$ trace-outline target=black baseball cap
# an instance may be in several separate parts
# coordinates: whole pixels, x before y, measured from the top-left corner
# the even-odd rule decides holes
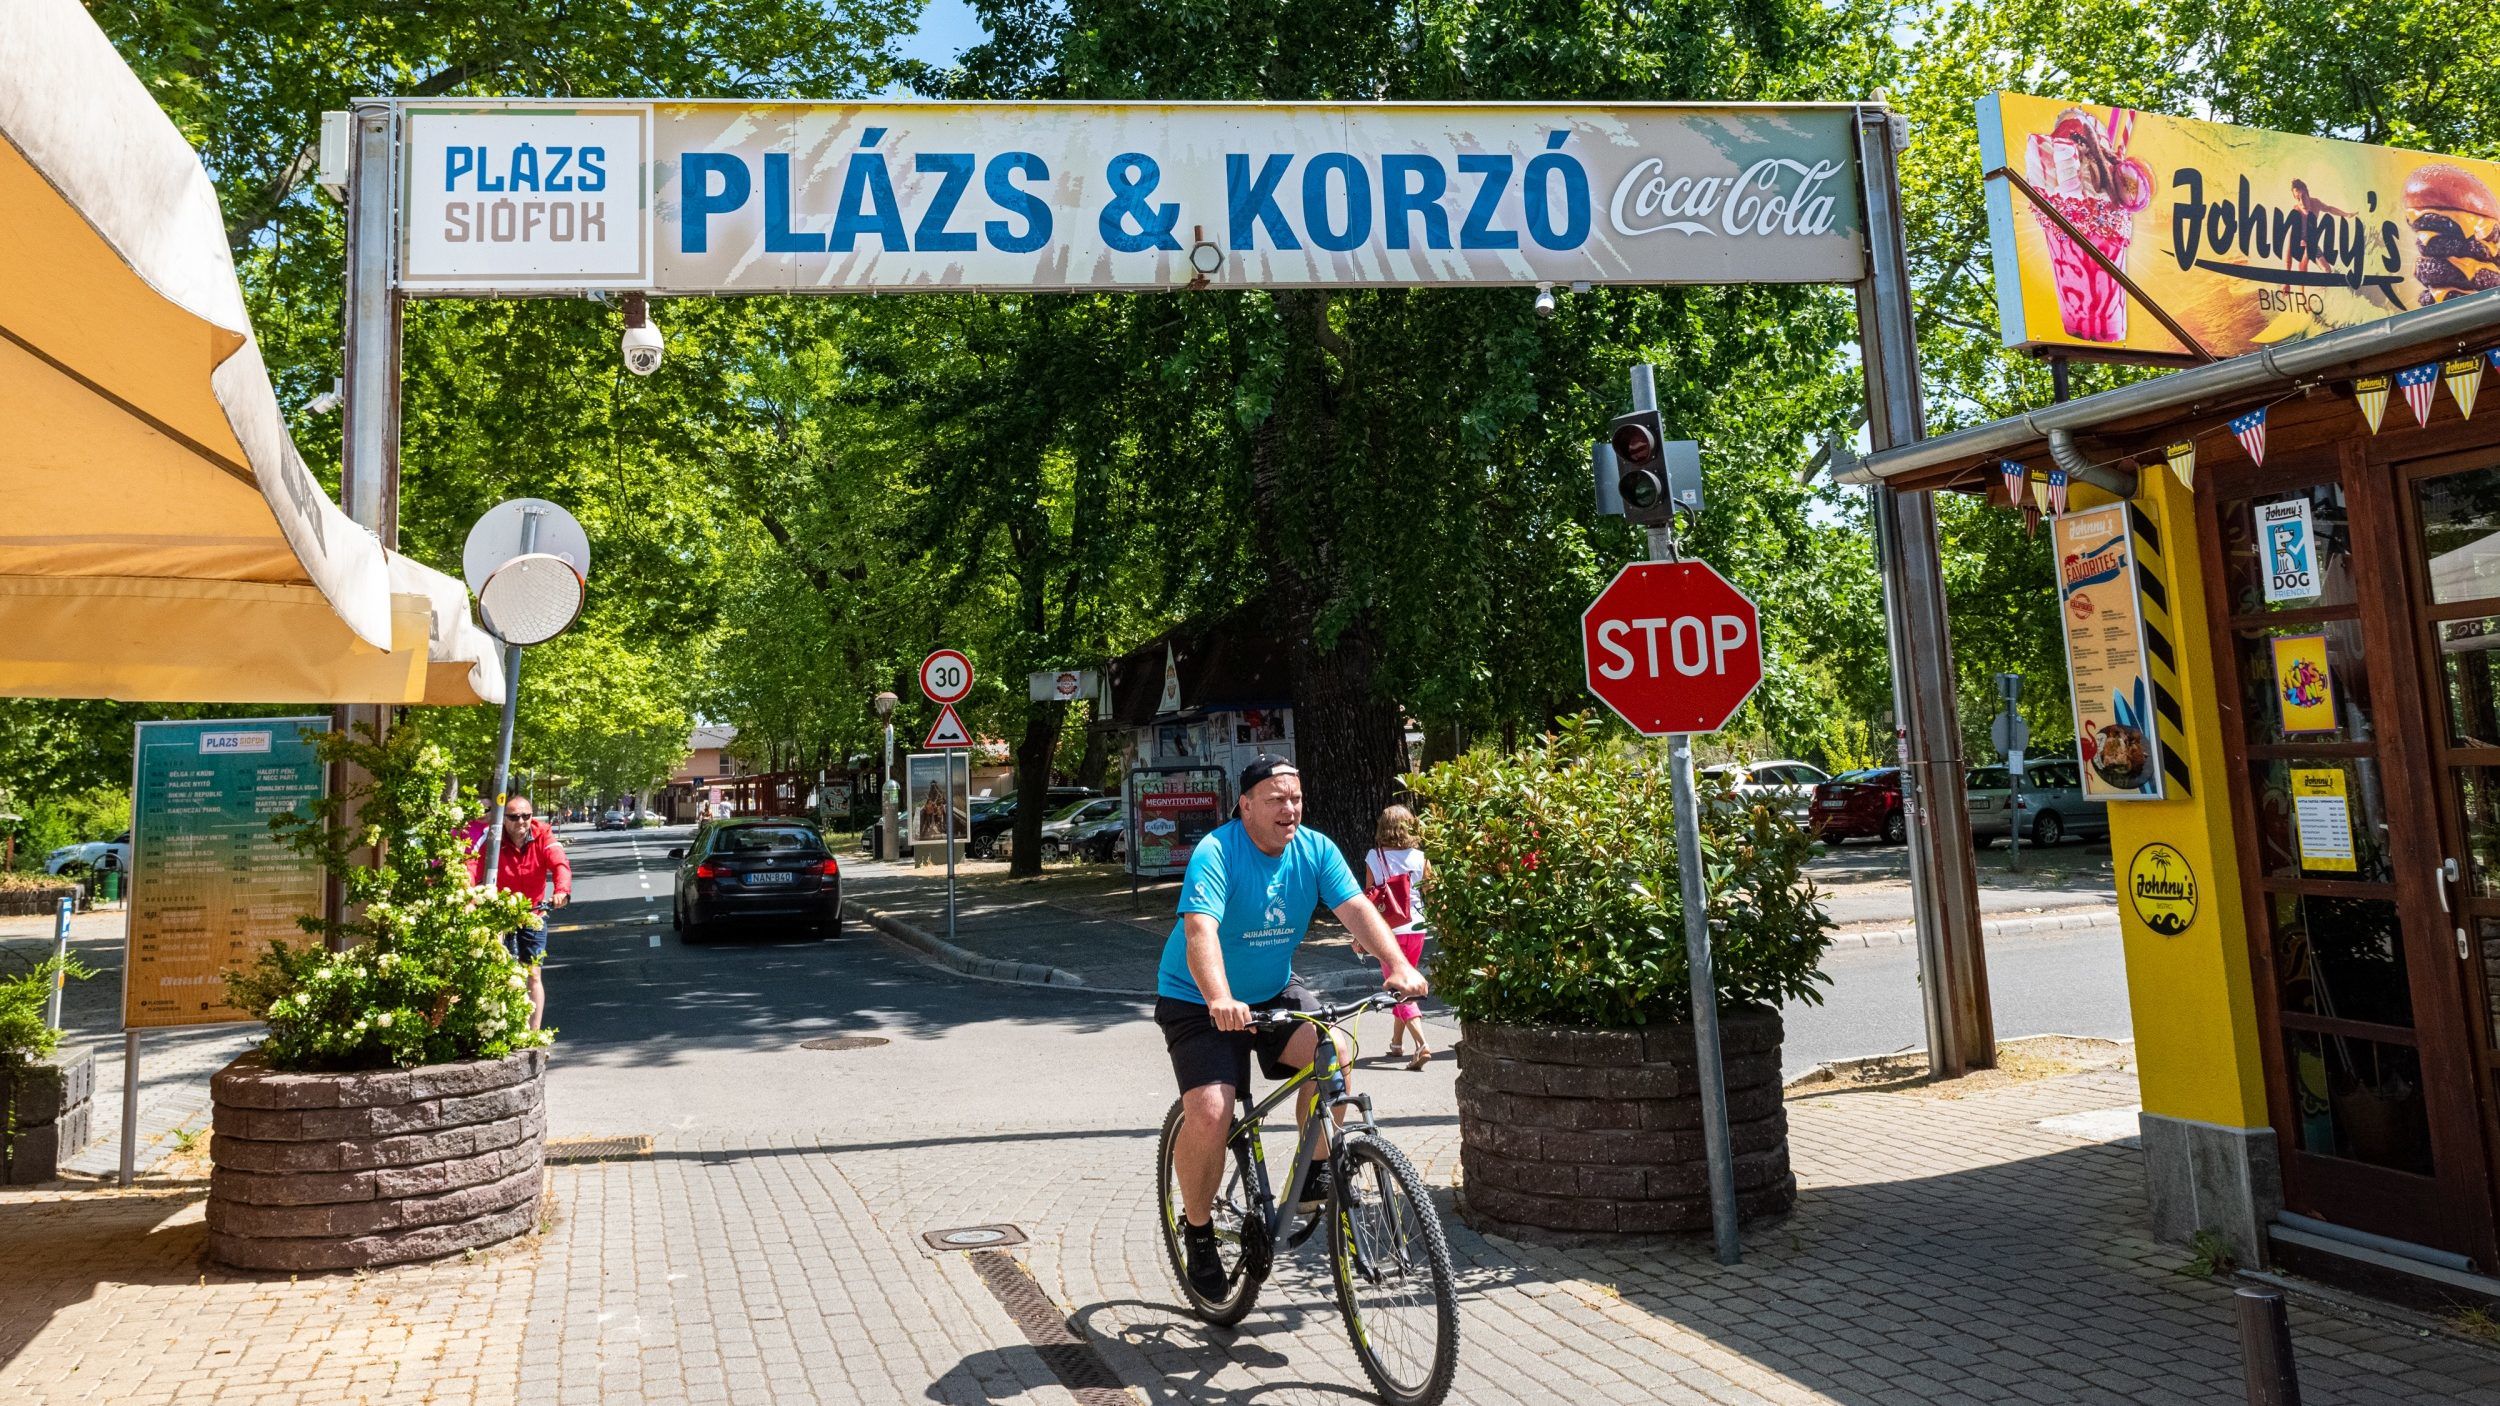
[[[1298,766],[1290,759],[1261,753],[1247,764],[1239,774],[1237,794],[1246,795],[1258,783],[1278,774],[1298,774]]]

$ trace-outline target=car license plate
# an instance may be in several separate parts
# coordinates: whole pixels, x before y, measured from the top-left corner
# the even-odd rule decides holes
[[[751,885],[786,885],[794,882],[794,875],[787,872],[757,872],[746,875],[746,882]]]
[[[1846,804],[1844,800],[1833,799],[1817,803],[1820,809],[1834,811],[1845,809]]]

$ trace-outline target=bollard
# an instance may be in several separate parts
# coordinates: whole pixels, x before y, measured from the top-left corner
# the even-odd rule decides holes
[[[2241,1288],[2236,1291],[2240,1339],[2243,1350],[2247,1406],[2299,1406],[2300,1397],[2288,1315],[2282,1293],[2273,1289]]]

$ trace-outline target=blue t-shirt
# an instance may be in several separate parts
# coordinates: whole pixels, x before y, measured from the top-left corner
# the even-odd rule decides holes
[[[1233,999],[1255,1004],[1278,995],[1290,979],[1293,954],[1306,933],[1316,902],[1324,902],[1331,910],[1361,895],[1361,888],[1335,843],[1308,827],[1300,828],[1281,854],[1271,856],[1260,851],[1238,819],[1210,832],[1194,848],[1183,882],[1176,920],[1167,940],[1158,975],[1158,994],[1198,1005],[1207,1002],[1187,967],[1186,914],[1204,914],[1217,920],[1225,972]]]

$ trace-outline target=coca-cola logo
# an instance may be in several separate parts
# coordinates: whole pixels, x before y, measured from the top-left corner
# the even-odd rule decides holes
[[[1830,183],[1845,167],[1832,159],[1809,163],[1785,157],[1765,157],[1735,176],[1670,175],[1662,159],[1650,156],[1636,164],[1615,187],[1609,206],[1609,219],[1617,234],[1634,237],[1670,231],[1692,236],[1721,235],[1732,237],[1811,237],[1831,233],[1836,217],[1836,198]]]

